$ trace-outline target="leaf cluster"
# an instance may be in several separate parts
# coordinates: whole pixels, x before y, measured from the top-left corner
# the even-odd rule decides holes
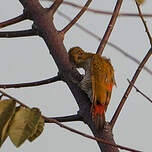
[[[41,113],[39,109],[37,108],[32,108],[32,109],[21,106],[17,106],[16,108],[16,101],[11,99],[7,99],[3,100],[0,100],[0,148],[4,142],[8,136],[9,136],[13,144],[17,147],[18,147],[23,144],[26,140],[29,140],[31,142],[37,138],[42,132],[44,127],[44,119],[41,115]]]

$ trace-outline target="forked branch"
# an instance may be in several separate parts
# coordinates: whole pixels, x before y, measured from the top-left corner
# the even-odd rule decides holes
[[[133,85],[133,86],[136,90],[138,93],[139,93],[149,101],[152,103],[152,100],[146,95],[136,87],[136,86],[129,81],[129,79],[127,79],[128,82],[132,85]]]

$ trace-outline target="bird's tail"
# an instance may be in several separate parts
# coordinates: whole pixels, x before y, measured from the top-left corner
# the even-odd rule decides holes
[[[99,104],[97,105],[92,105],[91,110],[92,120],[94,123],[95,127],[98,132],[101,132],[103,129],[105,122],[105,106]]]

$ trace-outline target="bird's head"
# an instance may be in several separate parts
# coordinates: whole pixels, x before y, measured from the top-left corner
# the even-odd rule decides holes
[[[74,67],[78,68],[82,67],[83,63],[84,65],[85,59],[85,55],[86,53],[79,47],[74,47],[70,49],[68,53],[69,57],[69,59],[71,63]]]

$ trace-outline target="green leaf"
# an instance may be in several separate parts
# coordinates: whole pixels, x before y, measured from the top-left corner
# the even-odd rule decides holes
[[[18,147],[22,144],[23,144],[25,140],[29,138],[33,133],[35,129],[35,127],[37,124],[40,118],[41,114],[39,110],[40,109],[35,108],[31,109],[27,108],[25,108],[21,106],[16,112],[11,123],[11,125],[9,129],[9,136],[11,140],[16,147]]]
[[[3,143],[6,139],[8,135],[8,127],[11,120],[13,116],[15,111],[16,103],[15,101],[11,99],[6,99],[8,100],[0,100],[0,147],[1,147]]]
[[[36,131],[38,126],[41,115],[41,113],[39,109],[37,108],[32,108],[31,111],[31,116],[32,118],[30,124],[29,124],[32,131],[31,135],[30,135],[31,137],[34,133],[35,134]]]
[[[41,116],[39,120],[38,124],[35,129],[35,131],[28,139],[30,142],[34,141],[38,136],[41,136],[39,135],[43,132],[44,126],[44,118]]]

